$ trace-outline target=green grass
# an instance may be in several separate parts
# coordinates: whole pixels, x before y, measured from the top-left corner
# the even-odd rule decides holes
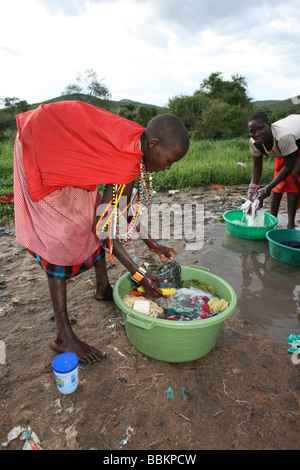
[[[154,180],[157,189],[181,189],[190,187],[207,185],[212,182],[221,185],[247,184],[251,181],[252,159],[249,149],[249,142],[248,138],[238,138],[229,140],[215,141],[206,140],[200,141],[192,141],[187,155],[180,161],[172,166],[172,169],[155,175]],[[273,180],[274,166],[274,161],[270,158],[266,157],[264,160],[264,167],[261,182],[267,182]]]
[[[0,195],[9,193],[13,192],[13,160],[14,144],[12,140],[7,140],[0,142]],[[11,218],[13,215],[13,204],[5,204],[0,201],[0,218],[2,221]]]
[[[187,155],[180,161],[172,166],[171,170],[160,173],[154,175],[154,182],[155,190],[172,189],[183,189],[198,186],[205,186],[212,182],[221,185],[227,185],[248,184],[251,178],[252,160],[249,149],[248,138],[238,138],[221,141],[211,141],[207,140],[199,141],[192,141]],[[13,192],[13,161],[14,141],[12,139],[0,142],[0,194],[5,194]],[[274,164],[274,160],[264,156],[264,167],[261,182],[267,182],[273,180]],[[4,220],[13,216],[13,204],[4,204],[0,201],[0,219]],[[239,163],[245,164],[245,167],[237,164]]]

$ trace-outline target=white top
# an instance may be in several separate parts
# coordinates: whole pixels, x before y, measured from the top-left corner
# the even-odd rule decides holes
[[[271,125],[271,129],[273,136],[273,146],[271,150],[267,150],[264,145],[265,152],[269,155],[274,157],[281,158],[297,151],[298,147],[296,143],[296,140],[300,139],[300,114],[292,114],[285,118],[277,121]],[[261,155],[261,151],[254,146],[255,140],[252,138],[250,138],[250,148],[251,152],[254,157]]]

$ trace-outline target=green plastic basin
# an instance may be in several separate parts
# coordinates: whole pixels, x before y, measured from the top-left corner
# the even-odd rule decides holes
[[[284,263],[289,264],[295,266],[300,266],[300,249],[287,246],[283,245],[282,242],[293,241],[300,242],[300,231],[296,230],[288,229],[278,229],[274,230],[267,231],[266,237],[268,241],[269,247],[269,252],[271,256],[275,259]]]
[[[246,221],[244,214],[242,210],[231,210],[224,213],[223,217],[225,221],[226,231],[229,235],[240,238],[247,239],[252,239],[257,240],[266,238],[266,233],[274,228],[278,223],[278,221],[276,217],[268,213],[265,213],[264,226],[260,227],[255,227],[246,225],[242,225],[237,222]]]
[[[236,307],[237,300],[236,293],[230,285],[219,277],[208,272],[207,268],[202,268],[195,266],[181,267],[181,280],[187,280],[196,279],[211,285],[217,290],[219,297],[224,299],[229,302],[228,308],[221,313],[213,317],[201,320],[187,321],[174,321],[151,317],[133,310],[123,302],[122,298],[132,290],[130,274],[123,275],[116,283],[113,290],[114,301],[122,311],[127,335],[130,342],[137,350],[149,357],[166,362],[187,362],[199,359],[207,354],[212,350],[216,343],[225,320],[232,315]]]

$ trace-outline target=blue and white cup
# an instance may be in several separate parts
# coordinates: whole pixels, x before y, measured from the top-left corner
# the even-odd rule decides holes
[[[52,362],[52,366],[56,380],[57,387],[59,391],[63,394],[69,394],[75,391],[78,385],[78,365],[79,361],[77,355],[68,352],[60,354],[54,358]]]

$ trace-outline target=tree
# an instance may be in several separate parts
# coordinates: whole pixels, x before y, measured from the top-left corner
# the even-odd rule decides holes
[[[136,112],[136,116],[135,121],[144,127],[147,127],[149,121],[158,114],[158,108],[154,106],[151,106],[141,104],[137,106]]]
[[[102,83],[103,79],[98,82],[97,73],[92,69],[86,69],[83,73],[79,73],[76,79],[76,83],[68,85],[63,93],[64,94],[77,94],[84,93],[97,98],[104,99],[110,99],[111,95],[107,87]]]
[[[4,109],[8,110],[12,112],[21,113],[27,111],[29,106],[26,100],[21,100],[20,102],[19,98],[13,97],[5,97],[7,98],[0,99],[0,102]]]
[[[217,100],[211,100],[208,108],[203,111],[201,120],[196,125],[194,134],[196,138],[209,139],[228,139],[241,136],[247,134],[247,124],[249,115],[248,113],[248,109],[239,105],[233,105]]]
[[[77,95],[79,98],[80,93],[84,92],[83,91],[82,87],[78,84],[69,84],[65,89],[65,91],[61,94],[66,95],[74,94]]]
[[[1,98],[1,103],[5,109],[13,109],[15,106],[19,101],[19,99],[15,97],[7,97],[2,99]]]
[[[182,120],[186,127],[189,132],[194,130],[201,117],[203,110],[208,106],[210,101],[206,94],[198,91],[191,96],[184,95],[175,97],[169,100],[168,105],[168,112],[177,116]]]
[[[93,80],[89,85],[88,87],[91,95],[97,97],[97,98],[108,99],[111,97],[110,93],[107,87],[99,82],[95,80]]]
[[[3,111],[7,111],[8,113],[13,114],[22,113],[28,111],[29,107],[29,105],[26,100],[21,100],[20,102],[19,98],[13,97],[7,97],[5,98],[0,98],[0,103],[3,107]]]
[[[16,128],[16,122],[15,115],[28,111],[29,106],[26,100],[19,100],[19,98],[13,97],[8,97],[1,99],[0,97],[0,102],[3,107],[0,111],[0,140],[6,139],[11,132],[15,132]]]
[[[135,121],[136,115],[136,107],[134,104],[128,103],[130,104],[122,104],[119,108],[117,114],[122,117],[129,120]]]
[[[200,87],[200,90],[206,93],[212,99],[219,99],[219,100],[232,105],[239,105],[247,107],[250,107],[251,103],[251,99],[247,96],[247,84],[245,78],[236,74],[231,76],[231,80],[223,80],[221,72],[214,72],[206,79],[204,79]]]
[[[159,113],[159,108],[155,106],[140,104],[137,105],[133,103],[127,103],[121,105],[118,110],[118,115],[125,118],[136,122],[142,126],[146,127],[149,121]]]
[[[200,89],[196,90],[192,96],[177,96],[169,100],[168,107],[168,111],[182,119],[191,136],[198,138],[228,138],[241,136],[247,133],[247,120],[253,109],[251,101],[247,94],[247,84],[244,77],[237,75],[232,75],[231,80],[223,80],[221,72],[214,72],[207,78],[203,80]]]

